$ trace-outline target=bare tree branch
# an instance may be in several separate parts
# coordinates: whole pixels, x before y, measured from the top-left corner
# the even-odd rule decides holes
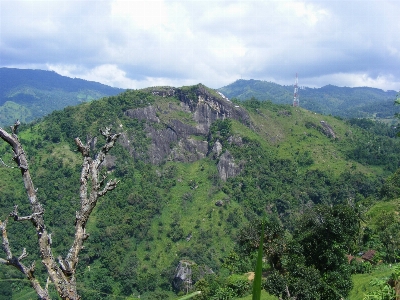
[[[2,243],[3,249],[6,254],[7,258],[7,260],[10,260],[12,257],[12,255],[8,240],[7,231],[6,233],[6,228],[8,220],[7,219],[3,222],[0,221],[0,229],[2,232],[2,238],[3,242]]]
[[[31,215],[23,217],[19,217],[18,214],[18,205],[16,205],[15,204],[14,209],[10,214],[11,217],[13,217],[15,221],[20,221],[31,220],[31,221],[36,217],[40,215],[43,215],[44,211],[43,208],[41,212],[34,213]]]
[[[111,134],[109,127],[100,133],[106,138],[106,143],[96,155],[94,160],[90,156],[90,147],[91,139],[85,146],[79,138],[75,138],[75,142],[84,159],[82,167],[80,182],[80,199],[81,207],[80,211],[76,212],[75,231],[75,237],[74,242],[67,255],[64,261],[61,259],[66,272],[71,272],[75,269],[78,262],[78,256],[80,251],[83,247],[83,242],[89,237],[85,229],[88,218],[96,205],[99,197],[104,196],[109,191],[113,190],[117,185],[119,181],[113,180],[109,181],[104,188],[100,191],[101,186],[105,180],[104,175],[102,179],[99,178],[99,168],[109,150],[113,147],[120,134]],[[91,182],[90,189],[88,185],[89,180]]]
[[[22,272],[30,281],[37,293],[40,299],[50,299],[47,291],[49,280],[52,281],[59,295],[63,299],[74,300],[80,299],[76,289],[76,282],[75,273],[78,262],[78,256],[81,249],[83,249],[83,243],[89,236],[86,232],[86,225],[90,215],[97,203],[98,198],[103,196],[109,191],[113,190],[117,185],[119,181],[113,180],[108,181],[102,190],[106,176],[99,178],[99,169],[107,153],[114,145],[120,134],[111,134],[109,127],[100,133],[105,137],[106,143],[96,155],[94,159],[90,157],[90,145],[94,143],[95,139],[91,139],[85,146],[78,137],[74,140],[83,157],[83,161],[80,182],[80,195],[81,205],[80,210],[76,212],[75,231],[75,236],[74,241],[65,259],[58,257],[58,265],[56,262],[52,252],[51,245],[52,243],[51,234],[47,232],[43,218],[44,210],[42,206],[38,201],[36,195],[37,191],[34,187],[30,174],[26,156],[17,136],[17,131],[20,124],[18,120],[11,128],[12,134],[10,134],[0,127],[0,137],[12,147],[14,154],[13,159],[20,170],[31,207],[32,215],[21,217],[18,214],[18,207],[16,204],[10,215],[16,221],[23,221],[27,220],[31,221],[35,228],[37,234],[40,254],[42,262],[45,266],[49,276],[44,290],[34,276],[35,262],[29,268],[20,262],[27,257],[26,249],[23,249],[22,254],[18,257],[13,256],[9,243],[6,230],[7,220],[3,222],[0,221],[0,230],[2,231],[3,249],[7,257],[6,259],[0,258],[0,263],[14,266]]]
[[[20,261],[28,256],[27,251],[26,253],[26,248],[23,248],[23,252],[22,253],[18,258],[19,262]]]
[[[19,257],[15,257],[12,253],[9,243],[6,228],[7,224],[7,220],[3,222],[0,221],[0,229],[2,232],[2,236],[3,242],[2,244],[4,252],[6,253],[7,259],[0,259],[0,263],[13,266],[21,271],[27,278],[41,299],[50,299],[48,293],[47,288],[45,289],[42,288],[39,282],[34,275],[35,265],[34,261],[30,267],[26,267],[21,261],[27,257],[26,249],[24,248],[22,253]]]
[[[17,134],[17,130],[20,124],[20,121],[17,119],[15,123],[11,126],[10,127],[13,135],[16,135]]]
[[[117,185],[119,182],[120,181],[110,180],[112,181],[108,181],[106,185],[102,191],[98,192],[98,196],[100,197],[105,195],[108,191],[112,191]]]
[[[0,163],[5,166],[5,167],[14,169],[14,167],[7,165],[0,157]]]

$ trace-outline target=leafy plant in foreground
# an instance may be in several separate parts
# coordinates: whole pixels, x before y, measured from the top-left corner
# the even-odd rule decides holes
[[[377,289],[371,293],[365,295],[364,300],[390,300],[399,299],[400,293],[400,266],[395,266],[390,278],[376,278],[372,280],[370,284],[377,287]]]
[[[258,253],[257,261],[256,265],[255,274],[253,285],[253,295],[252,299],[255,300],[259,300],[261,296],[261,288],[262,274],[263,254],[264,231],[264,222],[262,222],[262,226],[260,239]]]

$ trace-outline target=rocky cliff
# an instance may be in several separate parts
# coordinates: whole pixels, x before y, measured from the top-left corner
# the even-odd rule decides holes
[[[222,95],[200,84],[189,88],[158,87],[145,89],[152,94],[163,97],[166,101],[154,103],[145,107],[127,110],[124,114],[130,118],[136,119],[145,123],[145,130],[149,143],[145,157],[153,164],[159,164],[166,161],[194,162],[209,155],[218,160],[217,168],[221,179],[225,180],[230,177],[237,175],[241,169],[240,165],[231,154],[223,149],[221,144],[216,144],[211,147],[209,142],[210,138],[210,127],[213,122],[230,118],[238,121],[252,128],[249,116],[245,110],[239,106],[234,104]],[[135,135],[122,134],[121,142],[124,147],[128,148],[131,154],[136,157],[143,157],[142,153],[138,153],[139,150],[132,146],[129,141],[135,139]],[[241,137],[231,137],[236,140]]]

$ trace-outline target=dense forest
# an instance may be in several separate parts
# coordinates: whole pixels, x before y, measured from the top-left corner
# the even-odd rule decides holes
[[[337,117],[325,116],[300,108],[254,99],[231,102],[201,84],[196,86],[178,88],[160,87],[135,90],[57,111],[36,122],[22,125],[19,136],[30,161],[30,167],[40,200],[45,207],[45,220],[52,237],[54,254],[65,255],[73,239],[73,223],[79,199],[79,181],[81,160],[73,140],[77,137],[84,139],[98,136],[98,130],[107,126],[121,134],[119,141],[105,161],[104,171],[121,181],[118,187],[100,201],[88,222],[87,230],[90,235],[81,254],[77,274],[79,292],[83,299],[138,299],[174,299],[190,290],[201,290],[202,294],[193,299],[233,299],[250,295],[250,284],[247,273],[253,271],[261,232],[261,220],[266,217],[264,245],[264,289],[272,297],[307,299],[346,299],[353,289],[352,274],[369,272],[377,262],[396,263],[399,254],[400,236],[397,198],[400,194],[400,159],[397,154],[399,145],[395,129],[376,121],[355,119],[345,120]],[[21,212],[28,214],[29,208],[18,170],[7,167],[12,165],[10,149],[0,142],[0,157],[3,163],[0,169],[0,220],[4,220],[17,203]],[[46,282],[46,276],[39,260],[34,229],[27,224],[10,220],[8,226],[9,239],[15,253],[27,248],[30,260],[37,260],[36,271],[41,281]],[[28,283],[17,270],[0,264],[0,299],[25,299],[34,298]],[[191,267],[191,283],[181,282],[176,274],[177,266],[186,261]],[[360,263],[361,255],[373,249],[375,254],[371,262]],[[350,264],[347,255],[354,257]]]

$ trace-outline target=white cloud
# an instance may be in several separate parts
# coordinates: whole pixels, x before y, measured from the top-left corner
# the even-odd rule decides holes
[[[153,0],[59,1],[8,1],[0,0],[0,66],[34,65],[45,69],[50,67],[70,76],[100,81],[114,86],[141,87],[158,83],[180,85],[203,83],[215,88],[228,84],[241,77],[259,79],[271,78],[278,82],[292,82],[294,74],[298,72],[304,79],[325,84],[339,82],[349,86],[357,83],[393,89],[400,80],[400,40],[397,35],[400,30],[400,1],[322,1],[208,0]]]
[[[160,26],[167,25],[168,18],[167,13],[167,8],[163,0],[145,0],[137,1],[117,0],[113,0],[111,7],[111,17],[114,22],[120,22],[122,21],[128,24],[131,23],[135,30],[149,30],[153,29],[157,30]]]
[[[135,80],[128,78],[126,72],[118,68],[118,65],[109,64],[97,66],[92,69],[88,69],[82,68],[76,65],[54,65],[48,64],[46,69],[54,71],[61,75],[74,78],[81,78],[86,80],[100,82],[107,85],[121,88],[138,89],[153,86],[177,86],[194,84],[190,81],[184,80],[175,80],[165,77],[144,77],[140,80]],[[25,68],[29,68],[33,66],[25,66]]]
[[[326,9],[320,8],[313,4],[309,4],[305,2],[295,1],[282,1],[278,9],[280,13],[285,15],[294,21],[299,25],[315,26],[319,23],[324,19],[329,16],[329,12]]]
[[[47,69],[54,71],[59,74],[64,76],[81,78],[86,80],[100,82],[107,85],[115,87],[128,88],[138,88],[137,81],[130,79],[126,77],[126,72],[119,69],[117,65],[110,64],[100,65],[92,69],[85,69],[80,67],[76,65],[56,65],[48,64]]]
[[[383,75],[379,75],[374,78],[366,73],[337,73],[317,77],[303,78],[299,78],[299,85],[303,86],[314,87],[318,87],[323,86],[329,84],[340,86],[355,87],[366,87],[364,86],[379,88],[385,90],[399,90],[400,84],[400,80],[391,75],[387,76]]]

